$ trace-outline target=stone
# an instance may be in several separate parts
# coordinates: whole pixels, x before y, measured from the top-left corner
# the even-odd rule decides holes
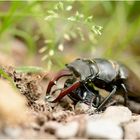
[[[86,128],[86,137],[90,138],[94,138],[94,139],[98,138],[102,139],[100,138],[107,139],[119,139],[123,138],[123,131],[121,127],[115,123],[112,122],[112,121],[100,119],[95,121],[96,120],[90,119],[87,121]]]
[[[76,121],[72,121],[74,122],[69,122],[66,124],[60,127],[56,130],[56,136],[59,138],[66,139],[67,138],[71,138],[75,137],[78,132],[79,127],[79,123]]]
[[[80,114],[85,113],[90,114],[94,113],[95,109],[94,107],[90,107],[90,106],[84,103],[80,102],[78,102],[75,107],[75,112],[76,114]]]
[[[33,122],[30,124],[31,128],[32,128],[37,131],[41,130],[40,129],[40,126],[36,123]]]
[[[126,107],[122,106],[111,106],[107,108],[104,113],[103,113],[101,118],[103,119],[107,119],[114,122],[119,124],[130,121],[132,116],[132,112]]]
[[[4,131],[4,135],[5,134],[11,138],[13,139],[17,138],[21,135],[22,129],[19,127],[5,127],[3,131]]]
[[[89,109],[89,106],[84,103],[80,102],[78,102],[75,106],[75,111],[77,114],[84,113]]]

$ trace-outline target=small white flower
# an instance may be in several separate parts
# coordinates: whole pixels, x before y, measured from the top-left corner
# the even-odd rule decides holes
[[[39,50],[39,53],[42,53],[46,51],[47,49],[47,47],[45,46],[43,47]]]
[[[54,42],[51,40],[45,40],[45,43],[48,44]]]
[[[48,55],[44,55],[41,60],[43,61],[47,59],[48,57]]]
[[[59,44],[58,46],[58,50],[63,51],[64,49],[64,48],[63,44]]]
[[[70,36],[68,34],[64,34],[64,39],[65,39],[69,41],[70,41]]]
[[[72,10],[72,6],[70,5],[66,7],[66,11],[68,11]]]
[[[54,50],[50,50],[49,53],[50,56],[53,56],[54,54]]]

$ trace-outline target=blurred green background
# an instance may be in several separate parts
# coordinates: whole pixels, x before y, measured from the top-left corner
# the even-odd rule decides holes
[[[140,1],[105,1],[107,2],[99,1],[72,1],[6,1],[0,2],[0,64],[20,66],[32,65],[42,67],[46,69],[47,71],[52,70],[56,71],[64,66],[64,64],[69,62],[78,57],[85,57],[90,58],[99,57],[113,59],[121,61],[125,63],[139,75],[140,59]]]

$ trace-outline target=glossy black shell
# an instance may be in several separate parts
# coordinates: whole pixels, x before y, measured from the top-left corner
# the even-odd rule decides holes
[[[79,77],[81,81],[83,84],[81,87],[74,91],[72,92],[74,93],[68,95],[72,98],[72,99],[77,101],[82,99],[86,100],[87,98],[87,103],[89,103],[91,99],[90,99],[92,95],[98,95],[94,87],[95,86],[99,88],[104,89],[107,91],[111,92],[113,88],[114,85],[117,86],[117,90],[121,90],[120,91],[124,90],[121,85],[128,77],[128,70],[125,65],[122,64],[115,61],[112,61],[100,58],[96,58],[91,60],[89,59],[77,59],[71,63],[70,63],[66,65],[68,69],[73,72],[75,77]],[[90,88],[90,92],[86,90],[83,85],[89,83],[93,84],[92,88]],[[85,98],[84,96],[84,93],[86,92],[88,93]],[[69,82],[67,80],[67,88]]]
[[[94,81],[94,79],[102,81],[106,83],[109,83],[118,79],[127,79],[128,75],[128,71],[126,67],[122,64],[120,64],[117,62],[99,58],[96,58],[92,60],[84,59],[77,59],[71,63],[66,65],[77,77],[79,76],[81,80],[85,81],[88,80]]]

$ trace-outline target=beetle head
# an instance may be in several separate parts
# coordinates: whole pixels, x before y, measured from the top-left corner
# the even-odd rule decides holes
[[[81,58],[77,59],[74,61],[68,64],[66,64],[66,66],[69,70],[73,72],[76,77],[80,77],[81,82],[82,81],[86,81],[90,79],[95,79],[93,78],[97,75],[98,71],[98,68],[96,64],[93,60],[83,59],[79,59]]]

